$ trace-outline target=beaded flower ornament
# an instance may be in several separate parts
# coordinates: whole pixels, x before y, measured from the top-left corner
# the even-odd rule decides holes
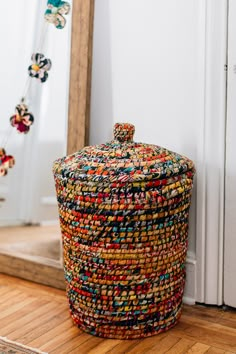
[[[0,176],[4,176],[8,173],[8,169],[13,167],[15,163],[14,157],[10,155],[7,155],[5,149],[1,148],[0,149]]]
[[[32,114],[28,112],[28,108],[26,104],[22,103],[16,106],[16,114],[11,117],[10,120],[11,125],[16,128],[19,133],[28,133],[30,129],[30,127],[33,123],[34,122],[34,118]]]
[[[45,58],[45,57],[43,54],[39,53],[34,53],[31,58],[33,62],[33,64],[29,66],[28,71],[30,76],[38,79],[42,82],[44,82],[47,80],[48,76],[48,72],[51,68],[52,64],[50,59]]]
[[[70,4],[67,2],[59,0],[49,0],[48,3],[48,8],[45,13],[45,18],[47,22],[54,24],[57,29],[62,29],[64,28],[66,24],[66,20],[64,16],[62,15],[67,15],[70,11]]]

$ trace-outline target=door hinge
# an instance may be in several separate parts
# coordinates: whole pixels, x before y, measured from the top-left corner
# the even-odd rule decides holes
[[[224,71],[226,71],[227,73],[228,69],[228,65],[226,63],[224,66]]]

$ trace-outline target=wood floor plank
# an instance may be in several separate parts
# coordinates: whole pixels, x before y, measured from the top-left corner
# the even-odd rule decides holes
[[[0,324],[1,328],[5,328],[6,327],[14,322],[15,323],[18,321],[20,324],[22,319],[23,318],[35,310],[40,306],[44,304],[46,304],[46,302],[41,300],[40,301],[36,298],[33,298],[33,300],[31,303],[27,304],[22,303],[22,307],[17,310],[13,313],[2,319],[1,320]]]
[[[1,322],[4,318],[8,318],[10,315],[15,314],[16,311],[21,309],[22,307],[30,305],[30,303],[34,302],[34,298],[33,297],[29,297],[23,296],[21,297],[19,296],[16,301],[15,303],[11,304],[11,302],[10,301],[7,305],[6,303],[6,309],[0,312],[0,320]],[[9,307],[8,305],[9,303]]]
[[[169,350],[171,348],[177,343],[179,342],[180,338],[173,336],[168,335],[164,338],[149,350],[145,352],[147,353],[145,354],[151,354],[155,353],[158,354],[162,354]]]
[[[118,344],[122,343],[125,340],[113,339],[106,339],[101,342],[95,347],[91,349],[86,353],[89,354],[105,354],[109,351],[113,349]]]
[[[189,349],[196,343],[195,341],[183,338],[181,338],[173,347],[166,352],[166,353],[171,354],[185,354],[188,350]]]
[[[79,354],[77,353],[83,354],[87,354],[89,350],[90,350],[96,347],[102,342],[104,341],[104,339],[99,337],[91,336],[89,334],[89,338],[81,343],[77,340],[77,344],[79,345],[75,346],[76,347],[67,354]]]
[[[135,354],[139,352],[141,352],[145,353],[156,345],[157,341],[158,343],[161,342],[167,335],[167,333],[163,333],[161,334],[144,339],[138,342],[139,343],[131,347],[128,351],[129,354]],[[122,345],[120,345],[120,348],[122,348]]]
[[[52,317],[46,322],[40,325],[40,327],[37,327],[37,330],[33,329],[29,332],[28,332],[21,338],[21,342],[26,345],[39,337],[43,335],[58,325],[64,320],[69,317],[68,311],[67,310],[63,310],[57,314],[54,313]]]
[[[225,318],[221,318],[221,321],[220,319],[219,324],[224,326],[227,327],[234,329],[236,329],[236,320],[232,319]]]
[[[40,321],[40,327],[46,325],[47,327],[48,322],[53,321],[54,317],[59,315],[61,311],[60,307],[55,307],[54,305],[56,304],[50,304],[52,307],[50,311],[50,309],[45,313],[39,317],[35,317],[29,322],[25,325],[23,327],[19,328],[13,332],[10,333],[9,338],[15,340],[19,340],[19,339],[24,343],[26,337],[27,339],[29,335],[30,337],[30,333],[35,332],[37,333],[39,328],[39,319]]]
[[[127,350],[127,353],[131,354],[144,353],[163,353],[171,347],[178,341],[179,341],[179,338],[175,337],[173,337],[169,339],[168,333],[162,333],[139,341],[139,343],[135,345],[131,348]],[[120,344],[120,349],[122,349],[122,344]]]
[[[68,342],[66,342],[56,349],[51,352],[51,354],[65,353],[72,354],[72,353],[77,354],[87,354],[87,352],[91,349],[95,347],[103,341],[104,339],[92,336],[86,333],[83,333]]]
[[[220,308],[209,307],[201,305],[192,306],[186,305],[185,306],[184,316],[194,317],[200,319],[205,320],[209,322],[215,322],[220,323],[220,322],[224,315],[224,310]]]
[[[225,354],[226,353],[225,350],[213,347],[212,347],[205,353],[210,354]]]
[[[201,342],[207,345],[231,351],[236,352],[236,330],[231,328],[216,324],[210,323],[198,319],[197,318],[195,322],[193,319],[186,319],[183,315],[179,323],[176,327],[172,329],[172,333],[177,336],[180,337],[192,340],[199,341],[199,338],[201,338]]]
[[[29,305],[29,306],[23,316],[21,317],[18,316],[17,311],[16,314],[16,318],[13,317],[8,323],[6,323],[7,319],[6,317],[3,321],[4,322],[0,322],[0,332],[1,336],[6,336],[20,327],[23,326],[32,320],[35,316],[37,317],[42,310],[41,307],[45,307],[45,311],[49,311],[48,310],[51,306],[51,304],[42,300],[36,300],[36,301]],[[0,306],[0,310],[1,312],[1,308]]]
[[[212,322],[217,323],[226,327],[230,327],[236,329],[236,311],[230,311],[230,312],[221,308],[215,307],[217,308],[202,305],[190,306],[185,305],[184,310],[185,308],[184,315],[185,316],[189,316],[189,318],[195,318],[205,320],[208,322]]]
[[[21,292],[17,289],[13,290],[15,291],[11,291],[11,298],[9,298],[9,293],[10,292],[6,293],[0,297],[0,305],[3,304],[5,304],[7,300],[12,299],[13,302],[15,300],[13,299],[21,294]]]
[[[205,344],[199,343],[197,343],[193,345],[187,352],[187,354],[202,354],[207,353],[207,352],[209,349],[211,347]]]
[[[231,327],[225,326],[219,323],[215,323],[209,322],[208,321],[193,317],[190,318],[184,314],[183,314],[181,318],[181,322],[184,322],[190,324],[201,326],[201,328],[209,329],[214,330],[219,332],[223,332],[226,334],[232,335],[236,337],[236,329]]]
[[[15,305],[16,304],[20,303],[20,302],[30,296],[28,296],[28,295],[21,292],[18,293],[18,294],[13,297],[9,297],[9,295],[8,293],[8,298],[5,299],[4,304],[5,310],[9,309],[9,307],[11,307]],[[1,317],[1,313],[0,315]]]
[[[230,309],[225,308],[227,309],[222,310],[223,313],[222,317],[224,318],[231,319],[235,321],[236,321],[236,308],[234,309],[230,308]]]
[[[116,346],[107,352],[106,354],[119,354],[130,353],[131,350],[143,340],[139,339],[136,339],[138,340],[133,339],[135,340],[126,340]],[[74,354],[76,354],[75,352]]]
[[[0,300],[3,295],[8,293],[8,295],[11,290],[11,287],[4,285],[1,284],[0,287]]]
[[[59,324],[61,325],[56,326],[46,333],[36,338],[28,343],[26,344],[29,346],[30,346],[38,348],[47,343],[52,339],[63,333],[64,331],[73,330],[74,330],[74,328],[78,331],[78,335],[83,332],[78,329],[79,328],[74,327],[73,323],[72,323],[71,319],[68,319],[66,320]]]
[[[41,350],[43,351],[50,352],[50,353],[63,345],[64,343],[68,342],[68,343],[75,338],[78,338],[82,333],[75,327],[65,330],[58,335],[53,338],[43,345],[40,345]]]
[[[15,322],[9,325],[1,330],[1,335],[4,335],[9,336],[9,339],[14,340],[20,340],[24,335],[28,331],[35,325],[35,322],[37,322],[36,326],[43,323],[46,317],[46,319],[50,318],[50,311],[54,309],[56,305],[55,303],[45,303],[47,304],[43,305],[27,315],[20,320],[19,319],[18,323]]]

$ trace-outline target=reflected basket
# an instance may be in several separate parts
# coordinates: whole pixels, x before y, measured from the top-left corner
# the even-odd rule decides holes
[[[53,169],[57,194],[64,252],[64,269],[71,315],[76,325],[86,332],[101,337],[127,339],[147,337],[167,330],[175,325],[180,318],[185,280],[185,266],[187,247],[189,211],[194,171],[193,162],[187,158],[159,146],[133,142],[134,125],[117,123],[114,128],[114,140],[105,144],[86,147],[74,154],[55,161]]]

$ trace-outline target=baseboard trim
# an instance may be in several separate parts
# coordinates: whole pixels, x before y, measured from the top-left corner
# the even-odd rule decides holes
[[[194,298],[186,297],[188,296],[183,296],[183,303],[187,305],[195,305],[196,303],[195,299]]]
[[[47,206],[57,206],[57,200],[55,196],[44,196],[46,197],[41,197],[40,202],[42,205]]]
[[[186,262],[186,280],[184,293],[183,302],[186,304],[190,305],[194,305],[196,301],[196,260],[194,255],[190,254],[188,254]]]

